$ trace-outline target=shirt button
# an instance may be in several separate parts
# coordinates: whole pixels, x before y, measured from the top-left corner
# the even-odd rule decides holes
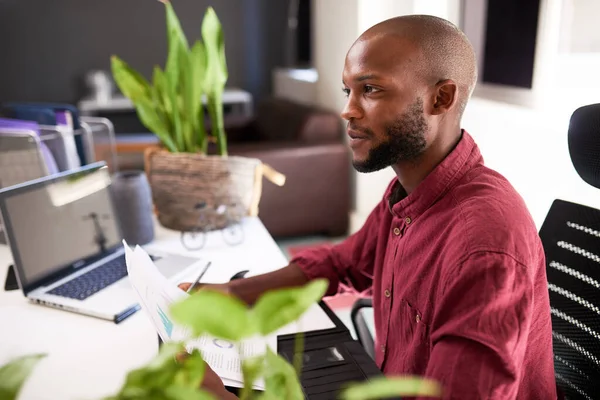
[[[385,297],[389,298],[391,295],[391,293],[387,288],[384,292]]]
[[[385,352],[386,348],[385,345],[381,345],[381,351],[384,352]]]
[[[412,221],[410,217],[406,217],[405,220],[405,222],[407,225],[411,223]]]
[[[421,320],[421,318],[419,314],[416,314],[416,315],[415,319],[418,324]]]
[[[397,236],[401,235],[400,234],[400,229],[397,227],[396,226],[393,230],[393,233]]]

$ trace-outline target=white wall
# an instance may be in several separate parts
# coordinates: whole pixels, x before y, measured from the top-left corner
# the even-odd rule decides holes
[[[475,98],[468,106],[463,121],[463,127],[473,136],[481,151],[486,165],[504,175],[512,184],[524,199],[539,229],[553,200],[558,198],[600,208],[600,191],[585,183],[577,174],[571,162],[568,150],[567,132],[571,110],[566,109],[561,114],[550,111],[536,111],[522,107]]]
[[[600,68],[600,29],[598,29],[598,19],[600,15],[600,0],[562,0],[562,11],[560,23],[559,50],[555,65],[553,78],[554,87],[558,86],[564,91],[563,97],[580,98],[585,97],[596,101],[600,101],[597,94],[600,87],[600,83],[596,77]]]
[[[598,29],[598,19],[600,16],[600,1],[596,0],[563,0],[563,23],[561,27],[561,50],[570,53],[600,53],[600,29]]]
[[[314,63],[318,73],[318,78],[316,94],[318,104],[326,108],[341,112],[345,103],[345,98],[342,91],[342,74],[345,56],[348,50],[359,34],[358,21],[358,0],[313,0],[311,7],[313,14],[313,35]]]

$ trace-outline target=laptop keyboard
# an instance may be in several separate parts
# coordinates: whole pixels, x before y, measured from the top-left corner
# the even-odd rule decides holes
[[[83,300],[126,276],[127,276],[127,268],[124,254],[121,256],[117,257],[103,265],[93,269],[62,285],[55,288],[47,293],[78,300]]]

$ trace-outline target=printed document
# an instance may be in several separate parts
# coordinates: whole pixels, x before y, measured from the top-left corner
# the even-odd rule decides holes
[[[167,279],[160,273],[146,252],[137,245],[133,251],[124,240],[127,268],[130,280],[134,290],[139,298],[140,304],[153,323],[163,342],[184,341],[189,352],[195,347],[201,351],[203,358],[222,379],[226,385],[234,387],[243,387],[243,377],[241,369],[241,361],[246,358],[260,355],[265,353],[268,346],[277,353],[277,336],[258,337],[235,343],[208,336],[203,336],[199,338],[192,338],[186,327],[175,324],[171,319],[169,311],[171,305],[188,297],[189,295]],[[256,380],[253,387],[259,390],[264,390],[264,380]]]

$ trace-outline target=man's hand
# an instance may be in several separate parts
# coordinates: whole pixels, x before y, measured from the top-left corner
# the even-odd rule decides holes
[[[205,371],[202,383],[201,382],[200,389],[201,389],[211,393],[212,395],[221,400],[234,400],[239,398],[228,391],[225,387],[223,382],[219,376],[213,371],[209,365],[205,361]],[[176,355],[177,362],[181,363],[185,362],[186,359],[189,354],[184,352]]]
[[[205,365],[205,372],[202,384],[201,385],[201,389],[205,390],[211,393],[219,399],[224,400],[229,400],[238,399],[238,397],[231,393],[227,391],[221,379],[210,367],[206,362]]]
[[[222,292],[222,293],[231,294],[227,284],[197,284],[193,290],[193,292],[197,291],[203,288],[205,288]],[[187,292],[187,291],[192,284],[191,282],[185,282],[179,284],[178,287],[183,290]]]
[[[264,293],[269,290],[301,286],[307,283],[308,279],[301,269],[296,264],[291,264],[284,268],[260,275],[247,278],[233,280],[223,284],[198,284],[193,291],[203,288],[217,290],[230,295],[234,296],[249,305],[254,304],[259,297]],[[182,290],[187,291],[191,284],[187,282],[178,285]]]
[[[178,285],[179,288],[186,292],[187,292],[189,288],[192,284],[191,282],[183,282]],[[205,285],[201,284],[198,284],[194,290],[195,291],[201,287]]]

